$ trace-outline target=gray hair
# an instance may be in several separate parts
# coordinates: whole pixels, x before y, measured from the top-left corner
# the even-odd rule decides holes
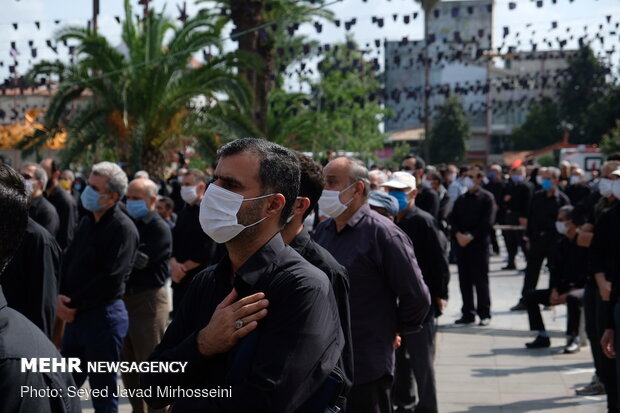
[[[146,178],[139,178],[137,179],[142,179],[146,182],[144,182],[146,191],[146,193],[149,198],[158,195],[158,189],[156,184],[153,180]]]
[[[141,178],[145,178],[149,179],[150,177],[148,172],[144,170],[140,170],[136,172],[134,176],[134,179]]]
[[[561,174],[561,172],[559,168],[555,167],[547,167],[547,172],[550,172],[554,179],[560,178]]]
[[[98,176],[103,176],[108,178],[107,189],[110,192],[115,192],[122,198],[125,194],[127,189],[128,183],[127,175],[125,173],[117,164],[105,161],[93,165],[91,173]]]
[[[67,169],[63,171],[62,170],[62,174],[64,174],[68,176],[68,177],[71,181],[75,181],[75,176],[73,172],[71,170]]]
[[[388,180],[389,179],[387,175],[383,171],[379,170],[374,170],[367,173],[370,178],[372,176],[377,177],[378,180],[380,185],[386,183]]]
[[[345,157],[349,164],[349,171],[350,183],[361,181],[364,185],[364,191],[363,193],[364,199],[368,199],[369,194],[370,190],[370,182],[368,178],[369,171],[364,165],[362,161],[356,158],[350,157]]]
[[[35,169],[34,178],[38,181],[42,182],[42,188],[45,189],[47,184],[48,179],[47,174],[41,165],[37,163],[29,162],[27,162],[22,165],[22,168],[33,166]]]

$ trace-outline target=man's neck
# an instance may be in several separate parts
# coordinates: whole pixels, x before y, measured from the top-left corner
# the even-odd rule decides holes
[[[410,200],[405,208],[396,215],[395,222],[398,223],[407,213],[407,212],[413,208],[415,204],[415,198],[414,198]]]
[[[555,188],[548,190],[545,191],[546,196],[548,197],[552,197],[555,193]]]
[[[343,213],[336,218],[334,218],[336,225],[338,233],[346,226],[348,222],[362,206],[364,204],[358,204],[353,201]]]
[[[111,207],[103,208],[101,210],[93,212],[93,215],[96,223],[98,223],[103,216],[112,208],[114,208],[116,204],[113,204]]]
[[[284,228],[281,232],[281,235],[285,244],[290,244],[302,231],[304,227],[303,222],[300,215],[300,217],[296,217],[288,224]]]
[[[262,231],[262,234],[258,234],[254,237],[242,237],[231,241],[225,244],[227,249],[232,268],[233,274],[235,274],[241,266],[270,240],[274,235],[278,233],[278,228],[272,228],[272,231],[266,230]]]
[[[570,230],[566,233],[566,237],[570,240],[573,240],[577,234],[577,230],[575,228],[574,230]]]
[[[53,179],[52,181],[51,179],[51,185],[45,191],[48,197],[49,197],[58,185],[58,181],[57,179]]]

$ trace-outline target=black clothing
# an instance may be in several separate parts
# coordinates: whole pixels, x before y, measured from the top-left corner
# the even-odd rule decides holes
[[[495,182],[497,181],[491,181],[484,185],[483,184],[483,189],[489,192],[493,195],[496,205],[501,205],[503,201],[503,196],[505,192],[505,189],[507,185],[506,182],[499,180],[501,181]],[[495,217],[498,218],[500,217]]]
[[[354,413],[363,413],[392,412],[391,392],[392,382],[392,376],[386,375],[376,380],[359,385],[355,385],[351,391],[346,411]]]
[[[76,230],[74,240],[64,255],[61,268],[61,278],[60,293],[69,297],[71,301],[68,306],[82,311],[86,309],[108,304],[113,300],[122,298],[125,290],[125,283],[132,270],[136,251],[139,244],[139,237],[137,229],[129,217],[123,213],[118,204],[110,208],[97,223],[92,214],[85,216],[80,222]]]
[[[589,269],[588,264],[589,249],[586,247],[577,246],[577,235],[572,240],[562,235],[561,239],[558,243],[555,256],[555,260],[550,270],[549,289],[557,289],[560,294],[573,289],[584,288]]]
[[[496,208],[495,202],[492,193],[480,188],[474,192],[469,191],[460,196],[455,202],[451,215],[452,233],[460,232],[464,234],[469,233],[474,237],[468,246],[477,245],[488,242],[488,238],[493,230],[493,224],[495,220]]]
[[[75,385],[70,373],[42,373],[36,372],[22,373],[21,368],[21,358],[53,358],[57,359],[61,357],[47,337],[36,326],[15,310],[9,308],[1,287],[0,290],[0,411],[15,413],[70,413],[81,412],[80,401],[79,397],[68,397],[67,388]],[[56,390],[61,394],[59,398],[21,396],[21,389],[23,385],[42,392],[48,389]]]
[[[434,190],[430,188],[424,187],[418,188],[419,192],[416,198],[416,205],[421,209],[427,212],[436,219],[440,220],[441,218],[439,214],[440,207],[439,197],[438,193]]]
[[[349,291],[350,287],[349,280],[346,269],[336,261],[334,257],[326,250],[311,239],[310,235],[305,228],[290,242],[289,246],[297,252],[310,263],[325,273],[328,277],[331,283],[338,306],[340,321],[344,336],[345,343],[341,360],[339,360],[339,365],[345,376],[346,391],[351,388],[353,377],[353,355],[350,323]]]
[[[41,195],[32,200],[29,211],[29,216],[51,233],[56,238],[59,228],[59,217],[53,205]]]
[[[542,237],[546,234],[550,234],[557,235],[555,224],[559,209],[563,206],[570,205],[570,201],[566,195],[557,189],[554,194],[548,196],[546,191],[540,190],[533,195],[528,216],[528,222],[526,232],[526,236],[531,240],[536,237]]]
[[[134,294],[142,292],[149,289],[154,289],[164,285],[168,276],[168,262],[171,254],[172,236],[169,227],[156,211],[152,211],[143,217],[134,221],[138,231],[140,242],[138,251],[148,256],[148,263],[146,267],[142,269],[134,268],[126,284],[125,294]]]
[[[195,277],[177,314],[167,330],[161,343],[157,346],[149,359],[160,361],[185,361],[189,363],[185,373],[154,373],[141,375],[141,386],[152,388],[154,397],[146,400],[149,405],[160,408],[174,402],[173,412],[200,411],[241,413],[246,412],[261,413],[295,412],[322,384],[341,356],[344,342],[337,306],[329,281],[325,274],[310,264],[291,248],[284,244],[278,233],[240,267],[231,283],[232,270],[228,256]],[[269,301],[268,315],[258,322],[258,327],[230,351],[205,358],[199,353],[196,342],[198,332],[208,324],[216,307],[230,292],[234,286],[240,298],[262,291]],[[156,386],[179,386],[184,389],[216,388],[232,386],[231,397],[213,398],[189,398],[157,397]]]
[[[527,307],[529,323],[531,331],[545,331],[545,326],[541,315],[540,304],[546,306],[550,306],[550,299],[551,289],[541,289],[539,290],[532,290],[527,292],[524,297],[524,302]],[[578,337],[579,329],[581,314],[581,308],[583,301],[583,289],[572,290],[567,297],[567,319],[566,336]]]
[[[511,214],[517,218],[528,218],[529,207],[532,196],[532,189],[525,183],[516,183],[512,181],[505,186],[504,194],[498,204],[500,208],[502,218],[504,218],[507,213]],[[506,221],[498,220],[499,222],[508,224]]]
[[[44,191],[44,193],[47,199],[55,208],[59,219],[59,228],[56,237],[57,242],[63,250],[66,249],[73,239],[74,231],[78,221],[78,214],[77,205],[73,197],[66,191],[57,185],[48,197]]]
[[[333,255],[335,259],[347,269],[351,286],[349,297],[351,309],[351,326],[354,354],[354,387],[393,374],[394,362],[394,353],[393,342],[397,331],[402,334],[417,331],[429,311],[430,297],[417,262],[411,241],[408,236],[387,218],[370,209],[369,204],[363,204],[349,220],[344,228],[338,231],[335,221],[331,218],[320,223],[315,230],[315,240]]]
[[[30,218],[20,246],[10,263],[0,277],[0,283],[4,291],[9,306],[22,314],[43,331],[47,336],[51,338],[56,308],[56,300],[58,293],[61,250],[56,241],[47,230]]]
[[[447,251],[447,240],[445,236],[438,227],[437,222],[430,214],[413,205],[412,207],[408,208],[403,216],[396,224],[409,236],[413,244],[416,257],[425,283],[429,289],[431,297],[431,302],[436,302],[436,298],[448,299],[448,286],[450,275]]]
[[[173,243],[172,255],[179,264],[189,260],[202,264],[197,267],[188,271],[180,283],[173,282],[172,285],[174,291],[173,304],[174,309],[178,308],[194,276],[210,265],[217,263],[224,253],[225,247],[217,244],[203,231],[199,222],[199,215],[200,209],[199,204],[193,205],[186,205],[178,214],[176,225],[172,231]]]
[[[588,197],[592,191],[590,187],[585,184],[572,184],[567,186],[565,190],[565,195],[569,198],[571,205],[578,205],[583,201],[588,198]]]

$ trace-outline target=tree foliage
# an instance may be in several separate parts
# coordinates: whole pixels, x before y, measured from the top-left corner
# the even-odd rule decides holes
[[[469,138],[471,134],[469,121],[458,98],[450,95],[439,109],[432,128],[430,138],[430,161],[433,163],[457,163],[465,159],[465,143]]]
[[[607,134],[604,135],[600,143],[600,147],[603,152],[607,154],[611,154],[613,153],[620,152],[620,119],[616,119],[616,127]]]
[[[514,129],[511,136],[512,143],[515,150],[528,150],[543,147],[557,142],[561,140],[563,136],[563,129],[561,125],[560,114],[558,106],[553,100],[546,98],[542,101],[531,106],[525,122],[519,127]]]
[[[224,21],[218,16],[201,13],[187,20],[178,28],[170,18],[151,12],[142,22],[134,23],[131,5],[125,0],[125,19],[122,26],[123,51],[112,46],[106,38],[95,34],[89,29],[74,27],[63,28],[56,34],[59,41],[77,41],[77,62],[68,66],[58,62],[43,62],[33,67],[28,76],[34,81],[41,75],[57,75],[60,81],[45,118],[46,130],[39,131],[26,143],[26,147],[35,147],[65,127],[70,135],[62,157],[69,162],[84,153],[94,153],[105,148],[108,156],[115,160],[127,163],[135,169],[144,168],[157,175],[163,173],[165,148],[178,145],[182,138],[202,139],[207,147],[215,147],[220,135],[229,138],[246,135],[254,130],[248,116],[251,94],[246,84],[233,70],[243,62],[237,54],[222,54],[214,56],[195,69],[188,64],[193,53],[209,46],[219,48]],[[72,103],[84,93],[91,96],[87,103],[69,116],[65,115]]]

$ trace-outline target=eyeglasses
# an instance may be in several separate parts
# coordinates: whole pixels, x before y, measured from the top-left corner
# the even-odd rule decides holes
[[[412,169],[411,167],[407,166],[401,166],[401,171],[411,171]]]
[[[26,173],[23,173],[21,174],[24,179],[29,180],[33,179],[33,177]]]

